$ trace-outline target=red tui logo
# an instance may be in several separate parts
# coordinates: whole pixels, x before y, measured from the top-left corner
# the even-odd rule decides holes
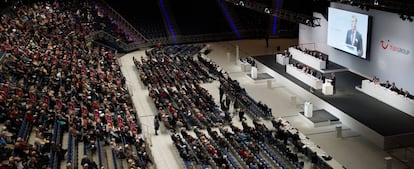
[[[387,49],[388,47],[388,42],[385,47],[384,45],[384,40],[381,40],[381,45],[383,49]],[[389,42],[390,42],[390,40],[386,40]]]
[[[385,41],[383,40],[379,41],[381,42],[381,47],[385,50],[390,50],[394,52],[403,53],[401,54],[409,55],[410,51],[409,49],[402,48],[398,46],[394,45],[390,43],[390,40]]]

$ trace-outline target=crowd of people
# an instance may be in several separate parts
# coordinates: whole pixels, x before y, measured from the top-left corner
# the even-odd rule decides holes
[[[323,84],[324,82],[325,84],[327,77],[327,75],[312,68],[306,65],[294,60],[291,60],[291,64],[295,67],[303,72],[312,76],[316,79],[321,80]],[[328,73],[328,77],[330,80],[330,82],[333,87],[333,93],[336,93],[336,75],[333,71],[330,75],[330,77]]]
[[[299,46],[295,46],[295,48],[305,53],[321,60],[326,61],[326,64],[328,64],[329,58],[330,57],[326,54],[322,52],[315,50],[311,50],[307,48],[303,49]]]
[[[315,152],[308,147],[306,142],[302,140],[299,132],[297,128],[289,129],[290,123],[280,118],[272,118],[271,123],[272,121],[272,126],[276,129],[276,133],[273,139],[276,143],[276,147],[292,161],[298,161],[298,155],[301,154],[305,156],[309,159],[311,163],[314,167],[325,168],[330,168],[325,161],[333,158],[327,155],[320,156]],[[299,162],[298,166],[303,166],[303,162]]]
[[[272,117],[271,108],[261,101],[256,101],[248,95],[245,89],[241,87],[237,80],[232,80],[222,68],[209,59],[196,52],[204,46],[185,45],[165,46],[160,46],[146,51],[146,56],[141,56],[140,60],[134,57],[133,60],[139,72],[140,79],[149,91],[149,95],[158,111],[154,124],[161,122],[171,134],[172,140],[187,168],[195,165],[208,166],[215,166],[219,168],[268,168],[270,165],[260,152],[265,151],[269,153],[269,158],[273,159],[275,164],[287,166],[292,165],[298,168],[303,167],[303,162],[299,162],[296,151],[288,149],[282,151],[289,163],[280,162],[277,155],[271,153],[269,146],[276,142],[277,138],[287,138],[279,142],[286,142],[291,139],[291,135],[282,136],[281,132],[274,132],[258,121],[259,118]],[[219,100],[216,104],[213,98],[200,84],[210,82],[217,79],[220,83],[219,90]],[[237,113],[244,129],[239,129],[233,125],[232,119]],[[248,126],[245,113],[253,118],[254,127]],[[194,67],[193,71],[187,71],[187,67]],[[156,127],[154,132],[158,132],[160,127]],[[238,162],[234,159],[241,159],[242,163]],[[190,134],[189,131],[194,131],[195,135]],[[179,46],[180,50],[172,49]],[[232,153],[238,154],[235,157]],[[207,133],[202,130],[207,129]]]
[[[311,67],[294,60],[291,60],[291,64],[298,69],[299,69],[303,72],[308,74],[316,78],[317,79],[324,81],[326,77],[323,73],[316,70],[312,68]]]
[[[102,146],[111,146],[116,158],[126,160],[130,168],[147,168],[152,162],[145,139],[142,134],[141,127],[126,87],[114,50],[88,42],[85,38],[89,33],[103,29],[124,42],[132,41],[115,22],[107,18],[98,5],[85,0],[80,3],[57,1],[42,1],[27,5],[20,4],[1,17],[0,30],[1,52],[7,53],[0,67],[0,121],[3,125],[0,134],[0,158],[9,162],[0,164],[0,168],[56,168],[66,157],[68,169],[77,165],[77,154],[71,154],[79,141],[84,143],[84,155],[80,162],[84,169],[104,168],[101,153],[98,161],[92,160],[89,155],[99,153]],[[176,46],[160,47],[146,52],[146,57],[132,59],[140,72],[140,77],[159,113],[154,119],[154,125],[159,121],[174,133],[173,138],[183,157],[193,160],[200,160],[204,164],[227,168],[238,165],[228,151],[235,151],[244,161],[244,165],[253,168],[264,168],[269,165],[258,152],[266,150],[265,145],[254,143],[257,141],[270,144],[267,140],[274,137],[271,131],[264,125],[254,121],[254,128],[247,125],[244,113],[248,113],[256,118],[271,117],[271,109],[265,104],[250,97],[237,81],[230,78],[226,72],[215,63],[204,58],[198,53],[203,45]],[[200,85],[214,80],[219,80],[221,91],[220,97],[221,107],[217,106],[212,95]],[[242,130],[231,124],[230,103],[244,125]],[[63,133],[68,133],[76,144],[63,149]],[[196,130],[196,138],[184,131],[195,127],[208,130],[210,137]],[[221,137],[210,128],[218,126],[226,137]],[[223,128],[224,124],[230,124],[231,132]],[[180,133],[184,140],[180,142],[176,133]],[[33,129],[35,133],[35,138],[29,137]],[[255,65],[254,60],[245,60],[249,63]],[[29,139],[34,139],[34,145],[29,144]],[[223,150],[221,145],[230,148]],[[289,158],[295,164],[295,158]]]
[[[149,95],[152,99],[158,111],[157,117],[161,120],[166,127],[171,130],[175,130],[182,127],[189,128],[192,126],[197,126],[202,128],[211,127],[219,123],[224,123],[224,115],[216,105],[212,96],[207,90],[201,87],[201,83],[213,81],[214,77],[210,76],[208,72],[198,61],[193,59],[194,52],[199,52],[203,46],[192,45],[188,45],[187,48],[177,50],[172,47],[168,47],[156,48],[147,52],[147,58],[141,57],[141,61],[135,58],[133,60],[140,73],[140,78],[143,83],[149,89]]]
[[[151,162],[146,155],[145,142],[142,137],[139,123],[125,85],[125,79],[122,75],[113,50],[89,43],[85,38],[91,32],[108,28],[121,40],[126,40],[126,35],[114,27],[114,22],[105,17],[96,4],[88,1],[77,3],[70,1],[42,1],[29,4],[18,4],[13,8],[8,9],[1,17],[0,38],[2,52],[7,53],[0,67],[0,84],[2,88],[0,92],[0,114],[3,126],[0,133],[1,160],[9,162],[0,164],[1,168],[55,168],[66,157],[68,166],[73,166],[75,154],[70,153],[76,147],[69,147],[63,150],[63,133],[68,133],[78,142],[84,142],[87,154],[93,153],[103,145],[124,146],[128,143],[136,145],[138,150],[131,151],[127,158],[136,161],[134,167],[144,168]],[[99,161],[87,162],[85,168],[102,168],[100,157]],[[28,138],[33,129],[35,133],[35,138]],[[34,145],[29,144],[29,139],[34,139]],[[100,141],[108,144],[99,144]]]
[[[398,94],[411,99],[414,99],[414,96],[409,93],[408,91],[401,87],[399,89],[396,85],[395,82],[391,82],[388,80],[384,81],[386,82],[381,82],[379,78],[375,76],[373,76],[373,77],[370,81],[376,84],[386,88],[390,90],[391,91],[396,92]]]
[[[240,61],[243,63],[247,63],[251,65],[252,67],[256,67],[257,66],[255,60],[253,58],[249,57],[244,57],[246,58],[240,58]]]

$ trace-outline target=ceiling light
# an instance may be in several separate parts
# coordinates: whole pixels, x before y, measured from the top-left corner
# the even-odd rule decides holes
[[[264,13],[269,14],[270,14],[270,10],[267,8],[265,8],[264,11]]]
[[[239,1],[239,5],[241,6],[245,6],[244,2],[243,1]]]

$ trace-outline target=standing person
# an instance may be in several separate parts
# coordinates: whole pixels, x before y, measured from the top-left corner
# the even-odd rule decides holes
[[[243,107],[239,112],[239,117],[240,121],[242,121],[247,118],[244,117],[245,111],[245,110]]]
[[[234,102],[233,109],[234,107],[234,112],[233,116],[235,116],[240,110],[240,104],[237,98],[234,98]]]
[[[350,28],[347,32],[346,38],[346,42],[345,43],[349,45],[353,46],[357,56],[362,56],[363,54],[363,42],[361,34],[358,30],[357,32],[357,18],[356,16],[352,16],[351,21],[351,30]]]
[[[154,125],[155,135],[158,135],[158,131],[160,126],[159,125],[159,121],[157,116],[159,116],[157,115],[155,116],[154,117]]]
[[[225,112],[229,111],[229,107],[227,106],[226,101],[225,99],[222,99],[220,103],[220,105],[221,109]]]
[[[223,99],[224,91],[224,86],[221,84],[220,83],[219,90],[219,100],[221,101]]]
[[[229,111],[230,107],[231,99],[229,94],[227,92],[225,95],[225,105]]]
[[[335,94],[336,90],[336,77],[335,73],[331,73],[331,83],[333,87],[333,91]]]

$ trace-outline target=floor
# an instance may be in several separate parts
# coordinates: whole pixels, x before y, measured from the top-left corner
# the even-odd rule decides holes
[[[245,88],[252,97],[265,103],[273,109],[273,116],[280,117],[289,121],[293,126],[297,128],[330,155],[337,161],[349,169],[384,169],[387,167],[385,157],[392,157],[392,169],[399,169],[414,168],[414,148],[394,150],[390,152],[386,152],[368,141],[364,137],[344,126],[343,125],[342,138],[337,138],[335,126],[314,127],[305,121],[297,113],[303,110],[303,102],[307,96],[297,96],[297,100],[295,104],[291,104],[290,96],[296,96],[295,92],[288,84],[274,83],[271,88],[268,88],[266,82],[255,82],[246,75],[236,63],[236,44],[240,47],[240,57],[275,53],[276,46],[287,46],[282,40],[269,40],[269,48],[266,48],[265,40],[243,40],[241,41],[232,41],[208,43],[209,47],[213,50],[207,56],[217,63],[228,72],[232,79],[238,80],[241,86]],[[169,133],[161,126],[161,133],[155,137],[153,126],[153,118],[156,113],[153,103],[149,98],[147,89],[143,86],[138,77],[138,73],[132,61],[132,57],[139,58],[145,54],[143,50],[126,54],[118,59],[119,61],[126,80],[127,85],[131,92],[133,101],[143,127],[143,134],[152,146],[151,149],[155,164],[158,169],[181,169],[184,165],[171,141]],[[215,97],[218,103],[218,88],[219,82],[215,82],[202,85]],[[304,168],[311,168],[308,164]]]

